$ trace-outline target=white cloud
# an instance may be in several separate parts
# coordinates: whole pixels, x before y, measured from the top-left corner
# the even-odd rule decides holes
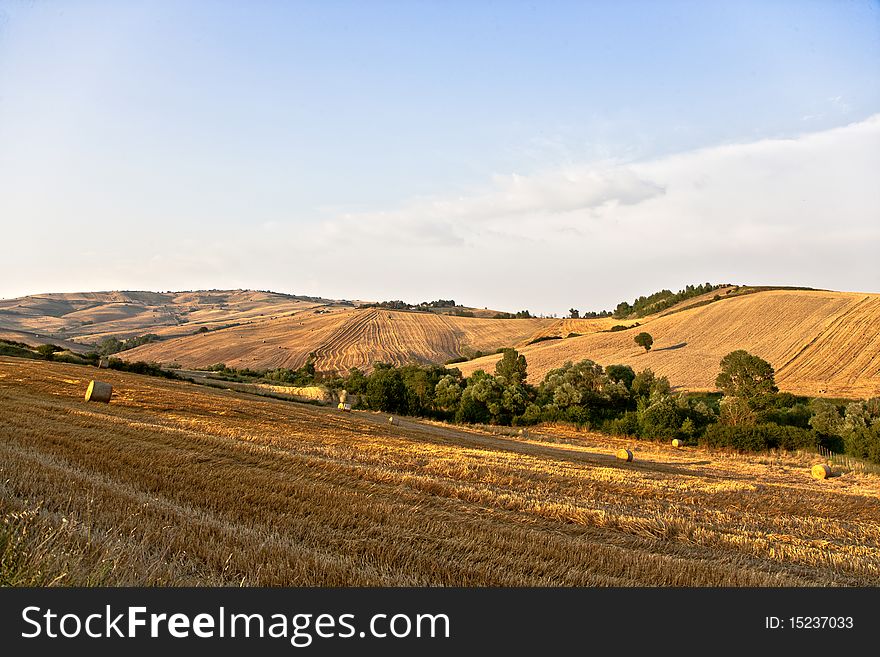
[[[861,122],[799,137],[713,147],[644,162],[573,167],[532,176],[508,175],[494,177],[482,191],[445,198],[417,199],[389,211],[342,215],[326,221],[312,237],[345,258],[358,271],[357,284],[369,294],[417,299],[430,296],[428,290],[470,296],[470,302],[511,308],[528,305],[546,312],[561,312],[574,304],[583,307],[609,307],[619,298],[703,280],[802,285],[867,291],[880,289],[876,253],[880,244],[880,187],[875,182],[880,166],[880,118],[880,114]],[[438,284],[437,268],[443,269],[443,286]],[[393,247],[390,257],[375,257]]]
[[[10,253],[0,268],[7,285],[22,292],[61,290],[87,289],[132,288],[162,289],[243,286],[348,298],[454,299],[471,305],[561,313],[572,307],[594,309],[613,307],[620,300],[659,289],[703,281],[803,285],[844,290],[880,291],[880,185],[875,181],[880,167],[880,114],[857,123],[800,137],[712,147],[644,162],[585,164],[528,176],[509,174],[495,176],[470,193],[411,200],[383,211],[330,214],[309,222],[257,221],[252,227],[216,224],[208,235],[182,232],[171,241],[160,231],[146,231],[135,242],[108,237],[100,269],[80,249],[46,246],[53,266],[37,266],[28,251]]]

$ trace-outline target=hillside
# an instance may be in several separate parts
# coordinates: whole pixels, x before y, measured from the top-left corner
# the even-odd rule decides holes
[[[329,306],[340,303],[325,299],[248,290],[210,291],[164,293],[132,291],[44,294],[0,301],[0,335],[8,334],[9,338],[33,343],[64,340],[88,346],[107,336],[126,338],[151,333],[166,336],[190,334],[202,327],[210,329],[244,323],[267,317],[304,311],[320,306]]]
[[[809,479],[810,455],[743,456],[700,449],[677,450],[666,444],[632,442],[556,427],[542,427],[517,438],[404,418],[391,427],[386,415],[321,408],[107,370],[99,374],[115,388],[109,405],[83,402],[83,391],[100,370],[90,367],[0,357],[0,519],[7,539],[2,571],[6,582],[21,585],[428,586],[875,586],[880,574],[880,488],[875,476],[843,471],[822,483]],[[634,451],[634,463],[616,461],[614,451],[626,445]]]
[[[299,367],[314,353],[316,369],[324,371],[336,370],[344,372],[353,367],[371,370],[376,361],[399,365],[409,363],[442,363],[468,353],[494,351],[498,348],[526,342],[545,329],[561,330],[561,320],[524,319],[498,320],[365,308],[341,310],[325,314],[305,313],[257,322],[233,328],[145,345],[125,352],[125,358],[180,364],[185,367],[202,367],[221,362],[229,366],[254,368]]]
[[[777,371],[777,383],[782,390],[809,395],[868,397],[880,395],[880,294],[793,290],[769,290],[721,300],[710,304],[642,319],[640,328],[612,333],[598,333],[561,341],[549,341],[527,346],[521,350],[529,363],[529,381],[537,382],[550,370],[566,362],[589,358],[601,364],[627,364],[638,370],[648,368],[668,377],[674,385],[691,390],[712,390],[722,356],[736,349],[744,349],[769,361]],[[466,375],[480,368],[491,371],[498,357],[489,356],[459,365]],[[654,345],[649,354],[633,343],[633,336],[644,329],[654,337]]]

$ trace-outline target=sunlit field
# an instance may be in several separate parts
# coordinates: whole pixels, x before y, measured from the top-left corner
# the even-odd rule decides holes
[[[0,368],[0,584],[45,585],[566,586],[741,586],[877,585],[880,580],[880,481],[875,475],[841,471],[829,480],[813,481],[809,469],[818,457],[805,455],[746,456],[611,438],[564,427],[541,427],[511,436],[403,418],[393,427],[385,414],[341,411],[95,368],[3,357]],[[86,403],[82,395],[93,377],[114,385],[110,404]],[[613,454],[623,446],[634,450],[633,463],[618,462]]]

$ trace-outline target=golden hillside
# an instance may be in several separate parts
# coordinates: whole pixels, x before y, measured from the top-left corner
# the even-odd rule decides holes
[[[342,310],[321,314],[306,312],[208,333],[188,336],[146,345],[124,352],[125,359],[178,363],[185,367],[202,367],[221,362],[233,367],[250,367],[256,369],[283,367],[295,368],[304,364],[310,353],[315,353],[315,367],[322,371],[346,371],[354,366],[369,371],[377,361],[400,365],[408,363],[442,363],[468,353],[493,351],[502,347],[524,343],[546,329],[556,330],[562,326],[561,320],[535,319],[498,320],[365,308]]]
[[[744,349],[769,361],[777,371],[777,382],[782,390],[809,395],[867,397],[880,395],[880,294],[817,291],[771,290],[730,298],[674,313],[641,319],[641,327],[614,333],[598,333],[565,340],[544,342],[524,347],[521,351],[527,357],[530,381],[537,382],[550,370],[566,362],[589,358],[603,365],[628,364],[637,370],[648,368],[668,377],[673,384],[683,389],[712,390],[721,358],[730,351]],[[459,365],[465,375],[481,368],[492,372],[497,357],[489,356]],[[632,338],[643,329],[654,337],[654,345],[649,354],[635,344]]]
[[[58,344],[71,343],[90,345],[107,336],[126,338],[151,333],[166,336],[190,334],[202,327],[210,329],[288,314],[336,303],[329,300],[249,290],[211,291],[161,293],[136,291],[42,294],[0,301],[0,337],[32,343],[51,342]]]

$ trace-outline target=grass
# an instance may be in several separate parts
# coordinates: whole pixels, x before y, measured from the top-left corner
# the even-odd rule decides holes
[[[100,371],[115,388],[111,404],[87,404],[81,397],[94,368],[5,357],[0,360],[0,571],[3,584],[20,585],[560,586],[751,586],[876,585],[880,578],[880,478],[853,472],[818,483],[809,478],[810,456],[781,454],[752,457],[625,441],[561,426],[530,428],[522,437],[406,419],[389,427],[386,414],[347,413],[115,371]],[[635,451],[634,464],[617,463],[612,454],[623,445]]]

